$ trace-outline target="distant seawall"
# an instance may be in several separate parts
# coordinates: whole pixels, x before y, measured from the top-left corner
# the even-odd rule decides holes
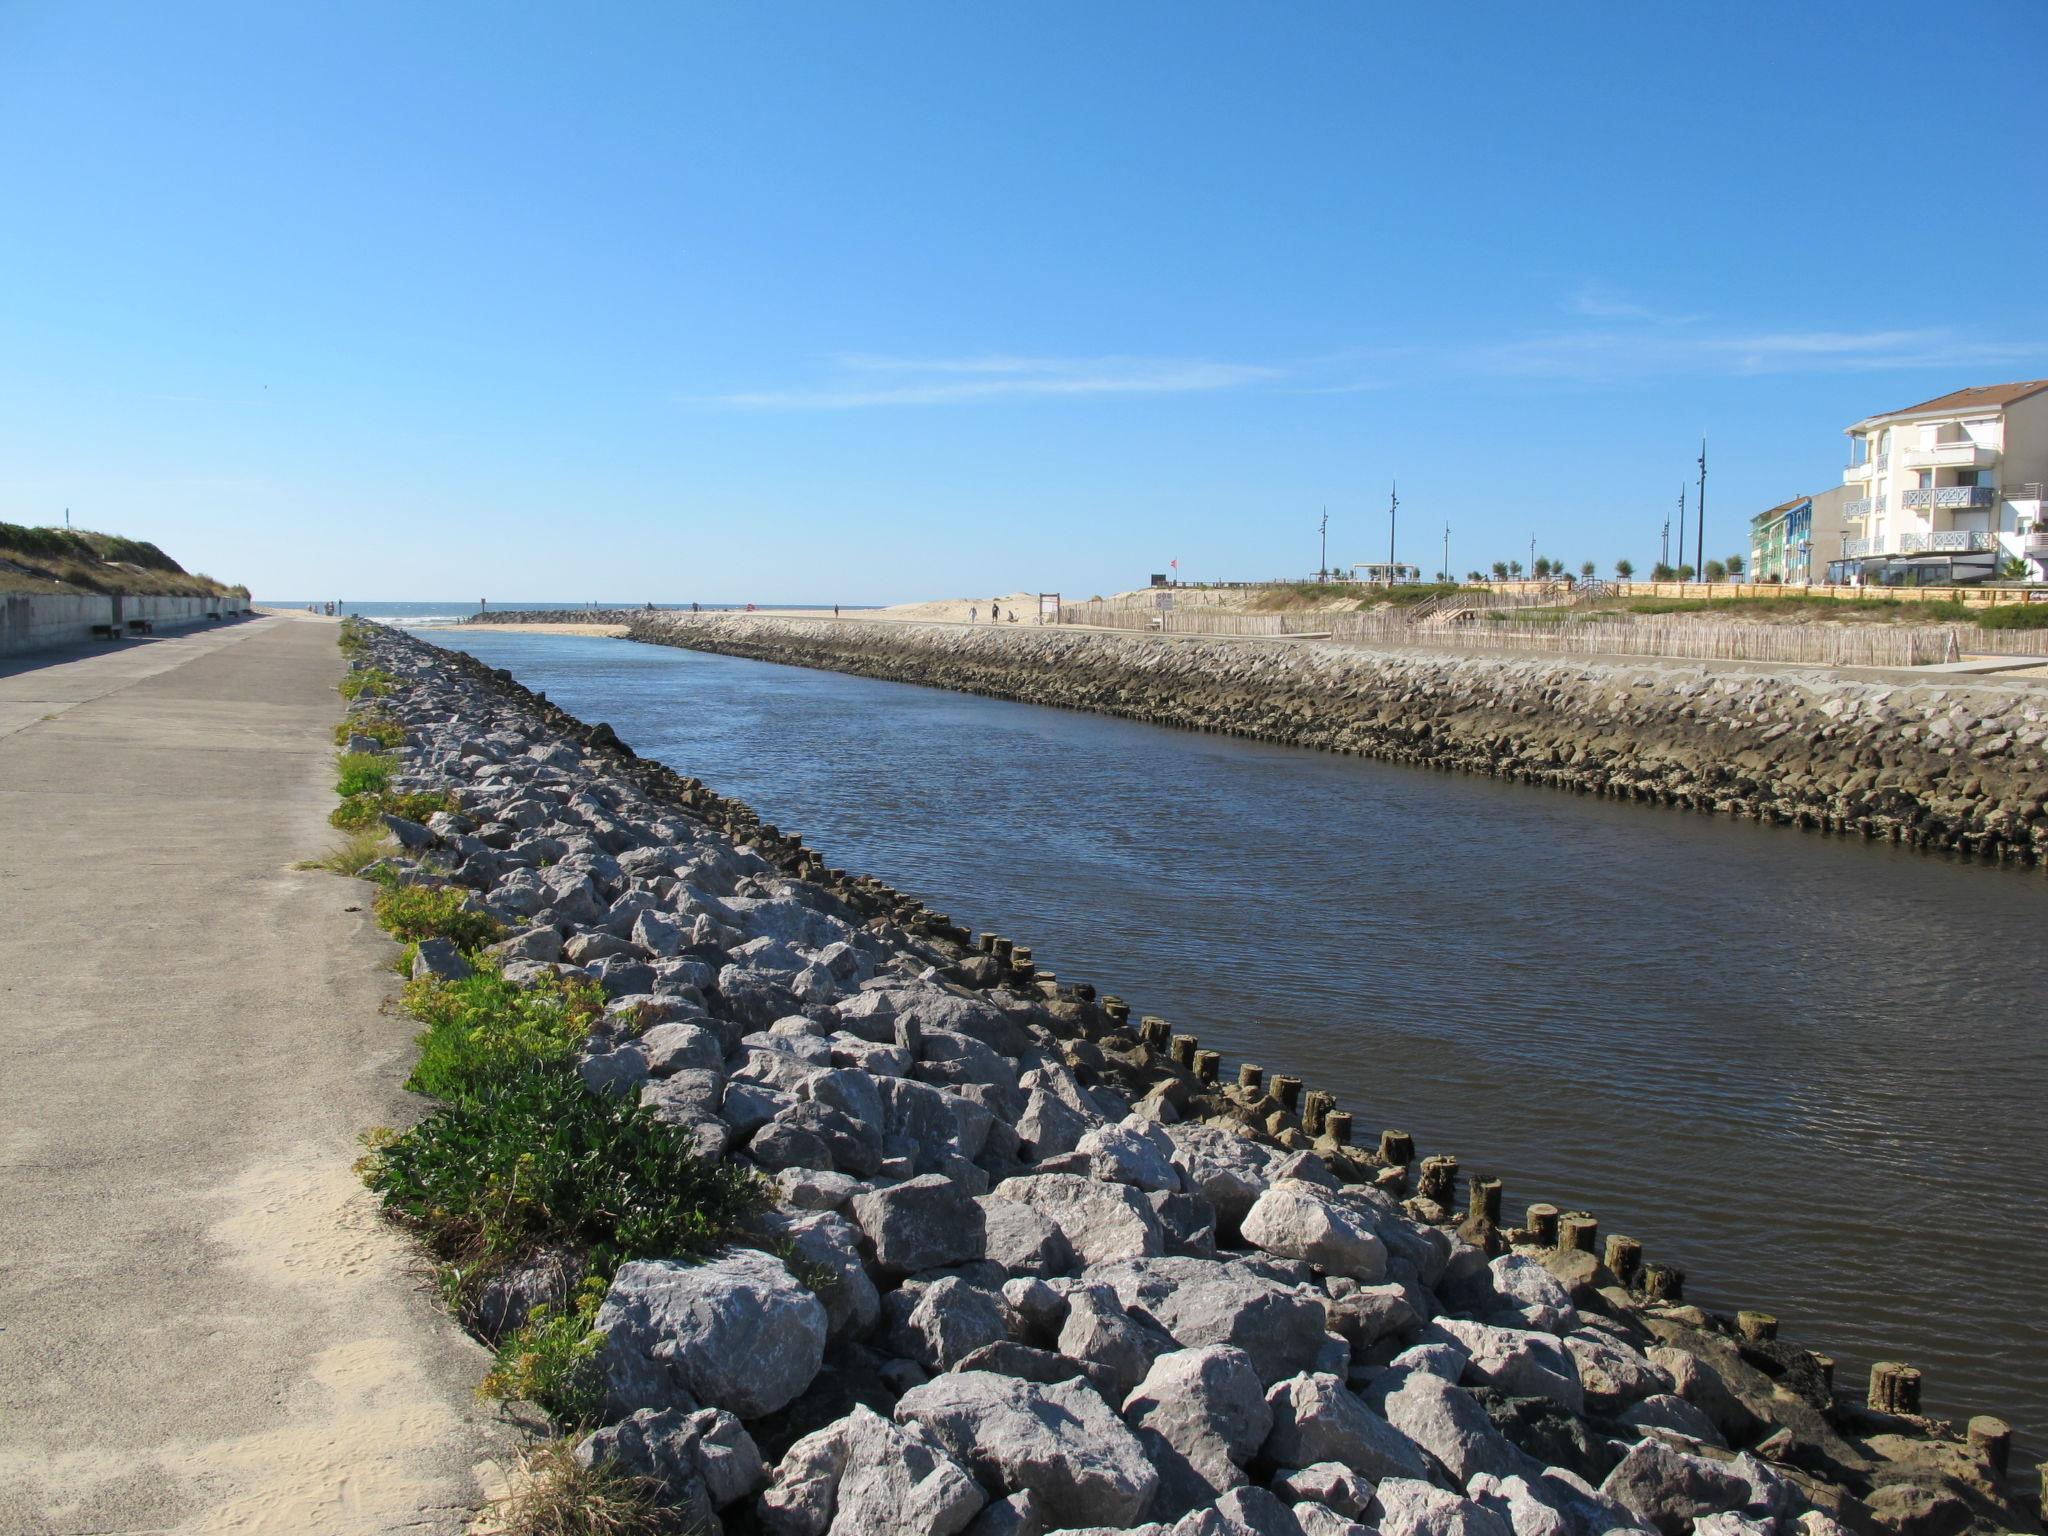
[[[0,657],[91,641],[94,627],[112,625],[125,632],[129,621],[141,619],[160,629],[207,623],[211,614],[237,618],[248,612],[248,599],[238,597],[157,596],[42,593],[0,595]]]
[[[625,625],[636,619],[646,619],[654,615],[644,609],[615,609],[573,608],[553,610],[529,610],[509,609],[485,610],[466,616],[460,622],[466,625],[577,624],[584,625]]]
[[[1790,671],[1719,671],[1673,663],[1495,656],[1093,632],[639,613],[631,616],[630,637],[640,640],[1446,769],[2026,863],[2047,860],[2048,694],[1937,682],[1897,684]]]

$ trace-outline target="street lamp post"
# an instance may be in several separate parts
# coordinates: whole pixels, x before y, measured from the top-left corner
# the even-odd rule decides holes
[[[1321,537],[1321,565],[1319,569],[1319,581],[1327,581],[1328,574],[1327,559],[1327,512],[1326,507],[1322,514],[1319,530]]]
[[[1707,471],[1707,445],[1704,436],[1698,461],[1699,471],[1697,506],[1697,528],[1695,545],[1700,577],[1704,581],[1704,516],[1705,486]]]
[[[1394,483],[1390,494],[1390,506],[1389,583],[1393,582],[1395,574],[1393,568],[1395,564],[1395,530],[1398,505],[1397,483]]]

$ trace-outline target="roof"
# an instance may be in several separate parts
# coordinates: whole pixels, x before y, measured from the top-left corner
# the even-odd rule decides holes
[[[1777,519],[1812,500],[1811,495],[1801,495],[1764,511],[1752,517],[1752,525],[1763,524]]]
[[[2048,379],[2034,380],[1965,388],[1918,404],[1864,418],[1857,426],[1903,417],[1937,414],[1958,414],[1976,410],[1998,409],[2048,389]]]

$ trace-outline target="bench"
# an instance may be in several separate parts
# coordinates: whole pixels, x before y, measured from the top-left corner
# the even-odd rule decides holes
[[[91,625],[91,632],[94,639],[99,640],[117,641],[120,637],[120,633],[116,626],[110,623]]]
[[[129,634],[138,634],[153,633],[153,621],[141,618],[134,618],[127,621],[127,626]]]

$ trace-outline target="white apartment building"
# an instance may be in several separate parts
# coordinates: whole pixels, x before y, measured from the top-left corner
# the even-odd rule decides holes
[[[1843,504],[1842,558],[1984,552],[2026,559],[2035,578],[2048,577],[2048,520],[2044,520],[2044,487],[2048,487],[2048,379],[1962,389],[1903,409],[1872,416],[1845,429],[1852,448],[1843,479],[1850,499]]]

